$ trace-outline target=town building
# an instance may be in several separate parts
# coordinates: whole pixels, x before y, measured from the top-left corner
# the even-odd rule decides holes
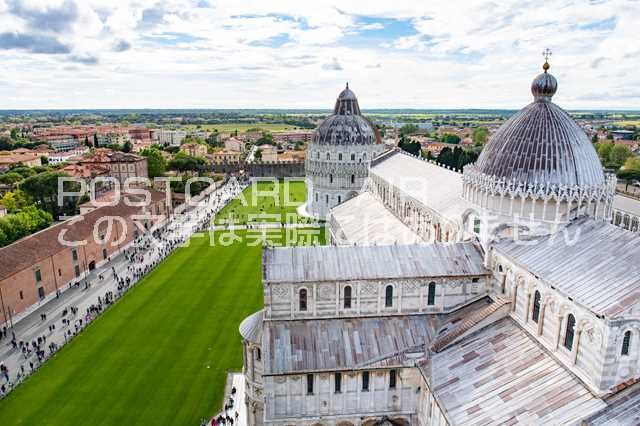
[[[180,130],[169,130],[161,129],[159,130],[155,130],[152,135],[159,143],[163,145],[174,146],[179,146],[186,137],[188,132]]]
[[[34,151],[26,150],[29,152],[0,151],[0,169],[9,167],[17,165],[23,165],[28,167],[41,166],[42,164],[41,158],[41,154]]]
[[[225,151],[234,152],[232,151],[239,152],[244,152],[245,150],[245,143],[234,137],[230,137],[224,141],[224,149]]]
[[[124,194],[111,205],[97,208],[28,236],[0,249],[0,288],[2,304],[0,311],[0,324],[9,324],[15,317],[34,305],[41,303],[49,297],[55,296],[56,292],[65,289],[68,284],[82,279],[87,273],[100,266],[111,256],[168,215],[170,210],[165,193],[149,190],[149,202],[142,207],[129,205],[145,201],[142,195]]]
[[[339,95],[332,115],[322,122],[315,132],[312,140],[307,149],[305,168],[307,184],[307,197],[306,212],[313,216],[324,219],[330,209],[356,196],[365,183],[369,162],[384,150],[379,133],[373,124],[361,114],[357,98],[348,85]]]
[[[204,157],[208,152],[207,145],[196,143],[187,143],[189,144],[184,144],[180,146],[180,151],[188,155],[195,157]]]
[[[118,180],[123,186],[128,178],[147,178],[148,174],[147,161],[146,157],[131,153],[126,153],[118,151],[102,151],[97,154],[87,158],[83,158],[80,162],[81,164],[103,166],[109,169],[109,176]]]
[[[435,426],[474,425],[638,425],[640,407],[640,235],[610,224],[614,210],[615,176],[605,175],[591,142],[568,114],[551,101],[558,85],[546,62],[531,86],[535,100],[504,123],[491,137],[476,163],[465,167],[462,173],[395,150],[377,156],[370,164],[363,189],[355,196],[331,209],[327,218],[332,246],[264,248],[262,271],[264,309],[246,318],[239,328],[243,338],[246,403],[249,425],[347,426],[402,425]],[[341,146],[353,140],[351,132],[344,131],[331,138],[332,146]],[[316,156],[313,144],[307,156]],[[340,101],[356,99],[348,94]]]

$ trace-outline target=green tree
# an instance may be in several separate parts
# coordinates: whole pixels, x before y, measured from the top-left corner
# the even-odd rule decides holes
[[[450,134],[445,133],[442,138],[442,142],[444,143],[453,144],[459,144],[461,140],[459,136],[458,135]]]
[[[599,139],[598,140],[598,135],[594,133],[594,135],[592,137],[592,142],[593,144],[597,144]]]
[[[602,163],[605,164],[609,162],[609,158],[614,145],[610,143],[600,143],[596,145],[596,149],[598,156],[599,156]]]
[[[24,178],[21,174],[16,172],[11,171],[0,175],[0,183],[10,185],[12,185],[17,183],[24,179]]]
[[[61,181],[59,186],[59,180],[64,177],[70,177],[66,173],[56,172],[45,172],[29,177],[19,184],[19,188],[34,201],[37,206],[50,213],[52,216],[57,218],[63,215],[75,215],[78,199],[78,197],[64,196],[60,205],[58,201],[59,188],[66,192],[78,192],[80,187],[79,183],[71,181]]]
[[[133,147],[133,145],[131,141],[127,140],[123,145],[122,147],[122,151],[126,153],[130,153],[132,151]]]
[[[0,203],[4,205],[10,214],[16,213],[31,204],[33,203],[26,195],[23,191],[18,189],[5,193],[0,199]]]
[[[400,136],[404,136],[415,133],[419,130],[418,126],[414,124],[408,123],[409,124],[405,124],[400,128],[399,132]]]
[[[263,132],[262,136],[256,141],[256,145],[273,145],[273,137],[271,133],[267,132]]]
[[[488,137],[489,131],[486,127],[478,127],[473,130],[472,135],[472,139],[475,145],[482,145],[486,142]]]
[[[254,154],[254,159],[257,161],[261,161],[262,159],[262,151],[261,149],[257,149]]]
[[[153,148],[146,148],[140,153],[147,158],[148,176],[151,178],[162,176],[166,172],[167,163],[159,149]]]
[[[617,168],[619,168],[623,166],[629,157],[633,156],[630,150],[627,146],[623,145],[615,145],[612,149],[609,158],[610,164]]]

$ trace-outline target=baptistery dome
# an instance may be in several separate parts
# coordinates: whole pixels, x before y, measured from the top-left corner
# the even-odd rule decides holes
[[[605,176],[596,151],[583,129],[562,109],[551,101],[558,88],[557,80],[548,72],[549,64],[545,61],[544,71],[533,80],[530,88],[535,100],[504,123],[488,141],[476,163],[465,167],[463,175],[463,197],[489,216],[503,229],[523,228],[534,233],[544,233],[557,228],[561,224],[583,215],[591,216],[598,219],[609,220],[615,187],[615,176]],[[527,226],[520,226],[521,221],[528,221]]]
[[[307,199],[306,210],[309,215],[324,219],[332,208],[357,195],[366,180],[369,162],[384,149],[379,134],[372,123],[362,116],[357,98],[347,84],[346,88],[340,93],[336,101],[332,115],[322,122],[316,131],[307,151],[305,163],[305,170],[307,185]]]
[[[365,145],[381,143],[379,135],[372,124],[365,118],[361,115],[358,101],[355,95],[349,88],[347,83],[346,88],[340,93],[336,101],[333,114],[329,117],[319,126],[314,135],[313,142],[322,145]]]
[[[601,164],[594,147],[582,128],[563,110],[551,101],[557,89],[557,81],[548,71],[546,65],[544,72],[536,77],[531,86],[534,101],[509,119],[490,139],[476,162],[477,171],[490,176],[525,183],[548,183],[573,187],[594,187],[604,185],[605,178]]]

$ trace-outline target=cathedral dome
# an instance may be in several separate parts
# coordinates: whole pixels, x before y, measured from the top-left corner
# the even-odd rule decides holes
[[[347,83],[346,88],[341,92],[336,101],[333,115],[324,120],[315,132],[313,142],[322,145],[367,145],[381,143],[380,137],[371,122],[362,116],[356,96],[349,88]]]
[[[566,112],[550,101],[557,90],[557,80],[547,71],[549,67],[545,62],[544,72],[536,77],[531,86],[534,101],[510,118],[490,139],[475,164],[475,170],[484,175],[499,179],[528,185],[541,184],[588,188],[599,187],[605,184],[605,176],[595,149],[583,130]]]

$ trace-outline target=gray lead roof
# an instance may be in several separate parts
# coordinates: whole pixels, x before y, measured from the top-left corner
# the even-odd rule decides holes
[[[567,186],[592,187],[604,185],[605,179],[601,164],[594,148],[583,130],[565,111],[550,101],[557,88],[557,82],[553,76],[545,72],[537,77],[532,84],[532,92],[536,100],[510,118],[490,139],[476,163],[478,170],[487,175],[525,183],[546,182]]]
[[[483,266],[483,258],[478,249],[471,243],[435,243],[431,244],[365,246],[328,246],[306,247],[266,248],[263,257],[264,281],[272,283],[285,282],[310,282],[379,279],[392,279],[451,276],[475,276],[489,274]]]

